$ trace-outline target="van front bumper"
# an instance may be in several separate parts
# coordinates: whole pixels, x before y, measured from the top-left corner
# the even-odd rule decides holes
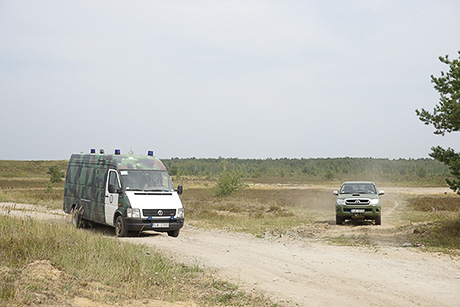
[[[151,230],[161,232],[165,232],[170,231],[177,230],[183,227],[184,223],[184,218],[178,219],[156,219],[148,220],[150,219],[132,218],[124,218],[125,225],[128,231],[142,231]]]

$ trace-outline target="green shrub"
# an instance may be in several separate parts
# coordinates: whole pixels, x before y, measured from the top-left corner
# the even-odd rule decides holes
[[[50,166],[48,172],[46,173],[50,174],[50,182],[53,183],[61,182],[64,177],[64,172],[58,169],[60,168],[56,165],[52,165],[54,166]]]
[[[242,180],[242,176],[241,172],[235,170],[231,171],[227,171],[225,161],[222,161],[222,166],[223,170],[218,180],[216,185],[213,190],[213,195],[216,197],[223,197],[228,196],[244,188],[246,186]]]

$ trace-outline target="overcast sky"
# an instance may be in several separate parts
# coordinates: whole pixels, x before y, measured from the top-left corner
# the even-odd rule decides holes
[[[431,111],[440,99],[429,78],[449,69],[437,59],[444,54],[457,59],[460,48],[460,0],[375,0],[339,1],[277,0],[132,0],[128,1],[106,0],[0,0],[0,159],[29,160],[68,159],[72,153],[87,152],[92,148],[112,153],[115,148],[142,155],[151,149],[161,158],[181,157],[294,158],[365,157],[398,159],[428,157],[431,146],[440,145],[460,150],[459,134],[440,136],[433,134],[434,128],[423,124],[416,115],[415,109],[425,108]]]

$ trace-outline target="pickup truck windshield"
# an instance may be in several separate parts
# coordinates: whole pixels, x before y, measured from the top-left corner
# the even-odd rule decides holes
[[[170,191],[174,189],[173,185],[167,172],[168,171],[141,170],[122,170],[120,171],[122,186],[127,191],[131,190],[140,191]]]
[[[345,184],[341,186],[340,194],[352,194],[356,193],[361,194],[376,194],[376,190],[374,185],[372,184]]]

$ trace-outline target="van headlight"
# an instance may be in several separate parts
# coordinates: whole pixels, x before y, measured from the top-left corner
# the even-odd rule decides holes
[[[379,199],[371,199],[371,205],[375,206],[379,205],[380,202]]]
[[[178,210],[177,208],[176,218],[184,218],[184,208],[179,208]]]
[[[127,208],[127,217],[130,218],[140,218],[140,210],[137,208]]]
[[[345,205],[345,199],[337,199],[336,204],[337,205]]]

